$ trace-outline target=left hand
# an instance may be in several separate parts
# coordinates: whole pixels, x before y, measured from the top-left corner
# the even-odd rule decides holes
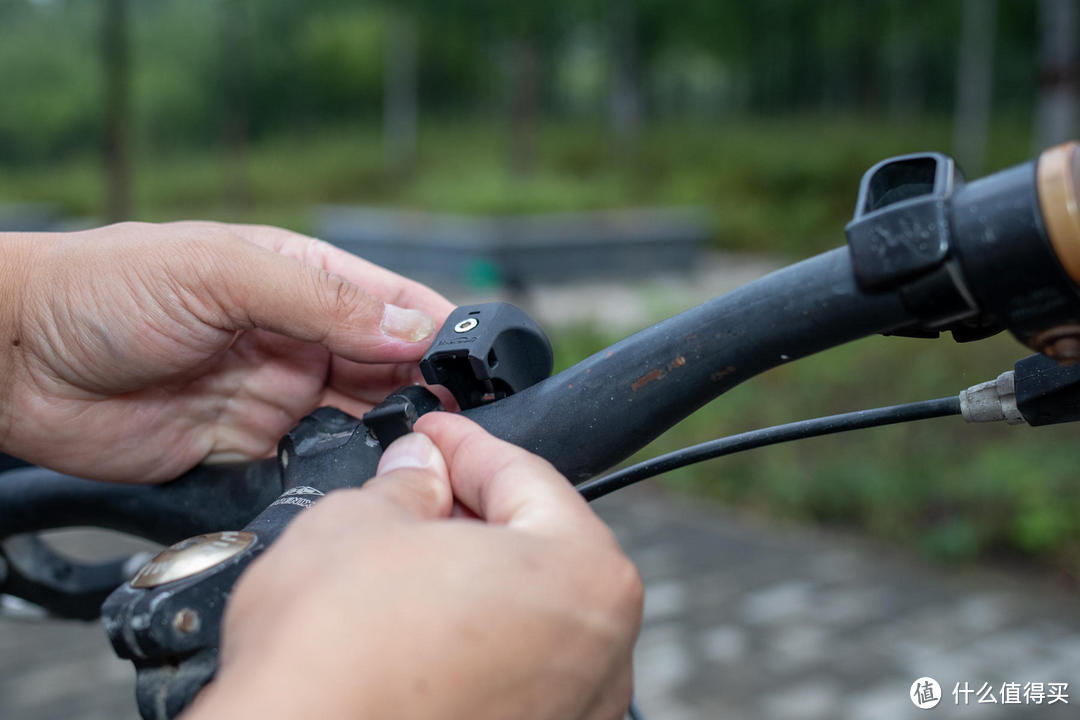
[[[316,406],[333,405],[357,415],[398,387],[422,380],[415,365],[453,306],[435,292],[320,241],[277,228],[198,222],[163,224],[128,223],[69,234],[0,236],[7,268],[0,268],[0,330],[9,333],[0,346],[0,449],[38,464],[85,477],[134,482],[167,481],[200,462],[255,458],[272,453],[279,437]]]

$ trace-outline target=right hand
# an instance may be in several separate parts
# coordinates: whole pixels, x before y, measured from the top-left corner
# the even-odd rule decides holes
[[[548,462],[491,436],[463,417],[440,413],[422,417],[415,433],[398,440],[384,453],[377,477],[359,489],[334,492],[292,523],[277,543],[244,573],[229,602],[223,632],[222,664],[218,676],[194,706],[190,718],[455,718],[475,720],[616,720],[626,712],[632,689],[631,654],[641,618],[643,592],[639,576],[609,530],[567,482]]]

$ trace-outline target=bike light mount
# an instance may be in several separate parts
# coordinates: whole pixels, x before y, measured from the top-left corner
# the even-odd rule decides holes
[[[1055,212],[1063,201],[1051,197],[1039,175],[1039,166],[1055,162],[1052,150],[1035,160],[967,183],[952,159],[940,153],[921,153],[890,158],[871,167],[862,178],[855,214],[846,230],[856,281],[868,293],[898,292],[916,321],[889,334],[936,338],[941,331],[949,331],[960,342],[982,338],[1007,329],[1028,346],[1051,355],[1062,333],[1054,328],[1080,327],[1080,298],[1076,285],[1062,267],[1062,259],[1047,234],[1044,211]]]
[[[451,313],[420,363],[420,368],[428,384],[446,386],[462,410],[490,403],[521,391],[548,377],[553,368],[553,354],[549,340],[541,328],[520,309],[507,303],[496,302],[459,307]]]

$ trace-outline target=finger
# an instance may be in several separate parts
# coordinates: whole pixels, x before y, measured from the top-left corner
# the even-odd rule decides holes
[[[377,364],[352,362],[339,356],[332,356],[328,385],[330,389],[358,401],[372,405],[381,401],[391,392],[404,386],[425,383],[424,378],[417,364]],[[458,410],[458,404],[447,388],[437,385],[428,387],[438,398],[443,407],[449,410]]]
[[[374,404],[384,399],[388,393],[404,386],[423,382],[423,377],[416,363],[392,363],[386,364],[358,363],[336,356],[331,359],[329,376],[327,380],[328,387],[359,400]]]
[[[422,355],[435,329],[434,320],[425,312],[387,304],[342,277],[240,240],[207,240],[203,247],[208,257],[196,257],[181,282],[202,281],[203,287],[193,289],[214,298],[225,315],[227,329],[263,328],[298,339],[320,343],[334,353],[359,362],[386,362],[415,360]]]
[[[599,686],[596,694],[581,717],[585,720],[621,720],[626,717],[628,710],[633,698],[633,680],[632,663],[628,657],[625,662],[619,664],[610,675]]]
[[[297,259],[303,263],[335,274],[363,287],[369,292],[385,302],[424,311],[431,315],[440,326],[455,306],[438,293],[422,284],[403,277],[326,242],[284,229],[269,226],[251,225],[228,225],[230,229],[250,241],[272,251]]]
[[[459,519],[472,520],[480,520],[479,516],[464,505],[459,502],[455,501],[451,510],[450,517]]]
[[[556,534],[609,533],[566,479],[543,459],[511,444],[495,438],[474,423],[461,416],[447,413],[431,413],[417,421],[417,429],[430,436],[445,458],[450,471],[451,485],[456,499],[487,522]]]
[[[394,441],[386,450],[380,460],[376,476],[366,483],[359,494],[369,503],[376,502],[384,505],[387,511],[378,513],[380,518],[411,519],[421,520],[448,517],[451,511],[453,500],[446,464],[440,451],[426,435],[419,433],[410,433]]]

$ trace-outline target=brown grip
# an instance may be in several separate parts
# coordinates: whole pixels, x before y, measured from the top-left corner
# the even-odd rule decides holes
[[[1046,150],[1040,155],[1037,165],[1037,188],[1039,205],[1049,239],[1063,268],[1075,283],[1080,283],[1080,194],[1080,145],[1074,140]]]

